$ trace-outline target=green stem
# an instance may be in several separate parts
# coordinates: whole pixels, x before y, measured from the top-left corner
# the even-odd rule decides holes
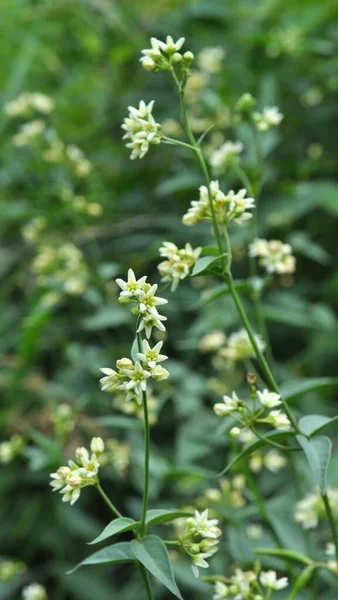
[[[251,429],[254,434],[262,441],[267,444],[269,444],[281,450],[290,452],[293,449],[291,448],[283,445],[269,439],[265,437],[260,434],[252,427]]]
[[[279,394],[279,390],[277,384],[266,360],[256,341],[255,336],[235,287],[233,283],[231,272],[227,272],[225,279],[228,284],[230,292],[232,296],[238,312],[244,326],[248,334],[251,343],[254,349],[257,358],[263,371],[266,380],[271,389],[276,393]],[[297,423],[292,414],[285,399],[281,398],[285,412],[297,433],[301,433]]]
[[[337,563],[338,561],[338,534],[336,524],[333,515],[332,511],[327,494],[326,492],[321,492],[321,494],[325,508],[327,516],[330,526],[333,538],[335,549]]]
[[[174,145],[181,146],[189,149],[195,151],[195,147],[189,144],[187,144],[179,140],[165,136],[163,136],[162,139],[164,142],[169,144]]]
[[[113,504],[109,499],[107,495],[106,495],[99,482],[98,482],[95,487],[107,505],[116,516],[117,517],[122,517],[122,515]]]
[[[149,416],[147,398],[147,394],[144,390],[142,393],[143,408],[144,414],[144,435],[145,439],[144,441],[145,445],[144,458],[144,481],[143,502],[141,522],[140,528],[140,532],[141,538],[146,534],[146,517],[148,508],[149,490],[149,471],[150,449],[150,433]],[[137,333],[137,340],[138,348],[139,352],[142,352],[142,341],[140,333]]]
[[[139,568],[143,581],[145,589],[147,594],[148,600],[154,600],[154,598],[152,592],[148,573],[145,567],[140,563],[138,563]]]

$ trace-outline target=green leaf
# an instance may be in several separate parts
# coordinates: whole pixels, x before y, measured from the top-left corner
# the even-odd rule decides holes
[[[73,568],[66,573],[71,574],[81,567],[84,566],[112,563],[118,563],[131,562],[135,561],[135,556],[131,548],[131,542],[120,542],[102,549],[96,552],[85,559]]]
[[[335,423],[338,419],[338,415],[334,417],[330,418],[325,416],[319,415],[308,415],[301,418],[298,423],[300,430],[307,436],[311,436],[322,431],[326,427],[332,423]]]
[[[219,251],[218,246],[214,245],[208,245],[210,246],[205,246],[203,247],[201,252],[202,256],[211,256],[218,257],[219,255]]]
[[[285,549],[263,548],[258,548],[256,551],[257,554],[265,556],[269,556],[281,558],[291,561],[307,565],[313,565],[313,560],[299,552],[291,550]]]
[[[146,523],[148,526],[160,524],[169,522],[182,517],[188,517],[193,514],[185,511],[179,511],[176,509],[153,509],[148,511],[147,512],[146,519]]]
[[[135,337],[131,349],[131,357],[134,363],[138,360],[137,355],[139,351],[137,337]]]
[[[281,386],[280,391],[281,394],[286,401],[292,400],[303,395],[320,389],[332,387],[338,387],[338,378],[328,377],[324,377],[320,378],[312,378],[300,380],[292,381],[288,383]]]
[[[93,544],[98,543],[118,533],[121,533],[135,528],[138,523],[132,519],[123,517],[112,520],[107,526],[106,526],[99,536],[95,538],[92,542],[89,542],[89,544]]]
[[[134,554],[138,561],[143,564],[146,569],[153,575],[178,598],[182,600],[181,594],[176,584],[171,567],[167,550],[165,545],[159,537],[152,535],[147,535],[142,541],[134,540],[131,543],[131,547]]]
[[[288,600],[294,600],[298,594],[307,584],[310,580],[313,574],[316,567],[315,565],[309,565],[302,571],[297,579],[293,588],[289,596],[288,595]]]
[[[322,493],[326,492],[326,480],[327,470],[331,455],[332,447],[332,442],[327,436],[319,436],[310,440],[302,435],[297,435],[296,438],[303,449],[314,477],[316,484],[319,486]]]
[[[232,468],[237,462],[261,448],[267,445],[263,440],[258,439],[258,440],[246,448],[239,454],[237,454],[233,460],[218,474],[218,478],[222,476]],[[281,431],[273,431],[270,433],[265,434],[265,438],[274,440],[277,439],[283,439],[287,437],[294,437],[296,433],[292,430],[283,432]],[[290,450],[299,450],[299,448],[291,448],[290,446]]]
[[[216,257],[212,256],[204,256],[197,261],[195,265],[191,274],[191,276],[195,276],[200,275],[206,272],[214,265],[215,265],[223,259],[226,255],[225,253],[221,255]]]

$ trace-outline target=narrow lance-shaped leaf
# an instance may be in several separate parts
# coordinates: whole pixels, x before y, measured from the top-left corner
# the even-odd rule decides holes
[[[131,547],[137,560],[170,591],[178,598],[181,600],[183,599],[174,579],[167,550],[163,542],[159,537],[152,535],[147,535],[142,541],[134,540],[131,543]]]
[[[285,549],[263,548],[257,548],[256,553],[260,555],[276,557],[306,565],[312,565],[313,563],[312,559],[306,556],[299,552],[291,550]]]
[[[135,561],[135,556],[132,551],[130,542],[121,542],[114,544],[100,550],[91,555],[78,564],[73,568],[66,573],[71,574],[81,567],[85,566],[103,564],[112,563],[110,564],[117,563],[131,562]]]
[[[105,527],[100,535],[88,544],[93,544],[98,543],[116,534],[131,530],[137,527],[137,523],[133,519],[122,517],[113,520]]]
[[[307,566],[301,573],[297,579],[293,588],[288,598],[288,600],[294,600],[298,594],[307,584],[310,580],[313,574],[316,567],[317,566],[313,565],[311,566]]]
[[[146,518],[146,522],[147,526],[157,525],[162,523],[166,523],[184,517],[188,517],[193,514],[185,511],[179,511],[176,509],[153,509],[148,511],[147,510]]]
[[[327,436],[319,436],[310,440],[302,435],[297,435],[297,440],[303,449],[314,477],[316,484],[319,486],[322,493],[326,493],[326,482],[327,470],[331,455],[332,447],[332,442]]]

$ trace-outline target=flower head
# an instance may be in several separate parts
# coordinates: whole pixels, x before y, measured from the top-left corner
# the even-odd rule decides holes
[[[158,264],[158,269],[162,277],[162,282],[171,282],[171,292],[176,290],[180,280],[184,279],[189,275],[201,252],[201,248],[199,247],[194,250],[188,242],[184,248],[179,249],[176,245],[170,242],[164,242],[160,250],[160,255],[168,259]]]
[[[129,112],[129,117],[125,118],[122,127],[126,132],[122,139],[132,140],[125,145],[132,150],[131,156],[130,157],[132,160],[136,158],[143,158],[149,149],[149,145],[160,144],[162,136],[160,124],[155,122],[152,112],[154,101],[151,101],[147,106],[144,101],[140,101],[138,110],[131,106],[128,108]]]
[[[243,149],[243,144],[239,142],[226,141],[219,149],[214,151],[210,158],[210,163],[215,173],[225,172],[228,168],[233,166],[237,164],[239,160],[239,155]]]
[[[236,193],[231,189],[226,195],[219,189],[219,182],[216,180],[210,182],[210,192],[216,219],[219,224],[226,224],[232,220],[237,223],[241,224],[253,217],[250,210],[255,207],[255,202],[253,198],[246,198],[246,190],[242,189]],[[192,201],[190,207],[187,212],[183,217],[183,224],[190,226],[197,224],[200,220],[212,221],[212,210],[210,204],[209,192],[207,186],[201,186],[199,190],[200,196],[198,201]]]
[[[206,559],[212,556],[217,550],[218,538],[221,534],[221,530],[217,527],[218,521],[215,519],[208,519],[208,508],[204,512],[200,513],[196,510],[194,517],[189,517],[186,521],[185,525],[185,530],[179,540],[179,542],[187,554],[191,557],[193,574],[197,577],[199,573],[198,568],[206,568],[209,566]]]
[[[273,410],[275,411],[271,411],[269,415],[264,421],[271,424],[274,427],[279,430],[285,430],[290,428],[291,427],[291,423],[286,414],[284,413],[280,410]]]
[[[137,354],[138,359],[142,362],[146,364],[150,369],[154,369],[158,363],[165,361],[168,357],[165,355],[160,354],[163,344],[163,342],[158,342],[152,349],[147,340],[142,340],[142,348],[143,352]]]
[[[283,114],[278,111],[280,110],[276,107],[264,107],[263,113],[255,112],[253,114],[253,119],[257,127],[260,132],[264,132],[268,131],[271,127],[278,126],[283,119]]]
[[[249,254],[250,256],[259,258],[259,264],[269,273],[276,273],[281,275],[283,274],[292,273],[295,271],[296,261],[292,253],[292,248],[289,244],[285,244],[278,240],[274,240],[268,241],[264,239],[255,239],[249,247]]]
[[[259,391],[257,391],[257,395],[258,399],[262,405],[268,408],[273,408],[281,404],[281,399],[280,401],[281,396],[279,394],[272,392],[270,392],[266,389],[264,389],[263,392]]]
[[[231,414],[231,412],[235,411],[238,409],[239,405],[239,400],[236,393],[232,392],[232,397],[225,395],[223,397],[223,405],[222,403],[218,403],[214,405],[213,409],[215,413],[219,416],[227,416]]]
[[[263,570],[260,574],[259,578],[260,582],[265,588],[276,591],[283,589],[288,586],[288,578],[284,577],[277,580],[277,576],[276,571],[270,570],[265,572]]]

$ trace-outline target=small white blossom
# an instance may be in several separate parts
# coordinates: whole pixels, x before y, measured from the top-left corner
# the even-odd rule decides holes
[[[266,389],[264,389],[263,392],[259,391],[257,391],[257,395],[258,399],[262,405],[268,408],[273,408],[281,404],[281,399],[280,401],[281,396],[279,394],[272,392],[270,392]]]
[[[260,574],[259,578],[260,582],[265,588],[276,591],[286,588],[288,585],[288,578],[284,577],[277,580],[277,576],[276,571],[270,570],[265,572],[263,570]]]
[[[179,540],[187,554],[191,557],[193,574],[197,577],[199,573],[198,568],[206,568],[209,566],[206,559],[211,557],[217,550],[218,538],[221,534],[221,530],[217,527],[218,521],[215,519],[208,520],[208,508],[200,514],[197,510],[194,517],[189,517],[186,521],[186,527],[181,538]]]
[[[22,600],[47,600],[47,594],[46,590],[41,584],[37,583],[32,583],[22,589]]]
[[[147,312],[148,313],[155,316],[158,314],[156,307],[162,305],[167,304],[167,300],[163,298],[155,296],[155,294],[158,288],[157,284],[153,284],[149,290],[145,292],[142,290],[138,293],[139,309],[142,314]]]
[[[162,381],[168,378],[170,374],[168,370],[159,365],[152,369],[151,373],[151,377],[156,381]]]
[[[198,54],[197,58],[199,66],[202,70],[211,73],[216,73],[220,71],[222,67],[222,61],[226,53],[222,47],[219,46],[215,47],[209,47],[205,48]]]
[[[110,368],[100,368],[100,370],[105,376],[100,379],[101,389],[103,391],[109,391],[115,389],[119,381],[119,377],[118,373],[114,370]]]
[[[291,427],[291,423],[286,414],[284,413],[280,410],[274,410],[276,411],[271,411],[269,415],[266,420],[266,422],[271,423],[273,427],[274,427],[279,430],[285,430],[290,428]]]
[[[239,159],[239,155],[243,149],[243,144],[239,142],[226,141],[219,149],[214,151],[210,158],[210,163],[215,173],[219,173],[225,171],[230,167],[237,164]]]
[[[208,352],[219,349],[226,341],[226,337],[224,333],[220,330],[215,330],[210,333],[205,335],[201,340],[199,344],[199,348],[201,352]]]
[[[296,262],[295,258],[292,254],[292,248],[289,244],[285,244],[278,240],[272,240],[268,241],[264,239],[255,239],[249,247],[249,255],[253,257],[258,257],[260,266],[266,269],[267,273],[271,273],[284,274],[295,272]]]
[[[139,295],[147,279],[147,275],[137,280],[134,273],[132,269],[128,269],[128,278],[127,282],[119,278],[115,280],[117,284],[122,290],[121,294],[120,292],[120,297],[132,298]]]
[[[263,534],[263,529],[261,525],[255,524],[249,524],[247,528],[247,534],[250,539],[257,541],[257,540],[261,539],[261,538]]]
[[[257,128],[260,132],[265,132],[269,130],[272,126],[278,126],[281,122],[283,118],[283,114],[278,111],[280,110],[276,107],[267,107],[263,109],[263,113],[254,112],[253,119],[256,124]]]
[[[230,436],[234,438],[239,438],[241,436],[241,432],[242,432],[240,428],[236,426],[232,428],[229,433],[230,433]]]
[[[273,473],[276,473],[287,466],[287,461],[285,457],[280,454],[277,450],[273,449],[268,451],[264,457],[263,461],[266,468]]]
[[[49,114],[54,109],[55,103],[53,99],[46,95],[40,92],[24,92],[15,99],[5,105],[4,109],[7,115],[11,117],[26,117],[32,114],[32,108],[43,114]]]
[[[160,41],[158,39],[158,43],[162,51],[167,53],[169,54],[173,54],[181,49],[185,41],[184,37],[179,38],[175,43],[172,37],[168,35],[166,39],[166,42]]]
[[[143,352],[137,354],[138,359],[142,362],[147,364],[150,369],[154,369],[157,364],[164,361],[169,358],[165,355],[160,354],[163,344],[163,342],[158,342],[152,349],[147,340],[142,340],[142,348]]]
[[[171,292],[176,290],[180,280],[184,279],[189,275],[201,252],[201,248],[199,247],[194,250],[188,242],[184,248],[179,249],[176,245],[170,242],[164,242],[160,249],[160,255],[168,259],[168,260],[162,262],[158,265],[158,269],[162,277],[162,282],[171,282]]]
[[[136,362],[133,370],[125,369],[124,372],[131,380],[127,383],[125,385],[122,389],[133,392],[136,396],[142,400],[142,393],[146,391],[147,383],[147,378],[151,377],[151,373],[143,368],[139,362]]]
[[[229,590],[229,586],[228,586],[224,583],[220,581],[216,581],[214,588],[214,591],[213,600],[226,600],[229,596],[230,591]]]
[[[213,409],[215,413],[219,416],[226,416],[230,415],[232,411],[236,411],[238,408],[239,404],[239,400],[237,394],[233,391],[232,396],[232,397],[225,395],[223,397],[223,403],[218,403],[214,405]]]
[[[222,347],[218,352],[218,355],[232,362],[238,361],[242,361],[255,356],[255,352],[247,332],[244,328],[235,333],[230,334],[227,340],[226,346]],[[265,343],[260,335],[255,335],[255,340],[260,350],[264,351],[265,347]]]
[[[155,327],[161,331],[166,331],[165,327],[162,322],[167,320],[167,317],[159,314],[153,315],[155,314],[145,313],[142,317],[137,333],[139,333],[144,330],[148,339],[150,338],[152,332],[152,328]]]
[[[23,146],[28,145],[36,138],[40,136],[45,129],[46,125],[44,121],[40,119],[37,119],[24,124],[20,128],[18,132],[12,139],[14,145],[19,147]]]
[[[162,138],[161,131],[161,125],[155,122],[152,112],[154,101],[151,101],[147,106],[144,101],[140,101],[138,110],[132,106],[128,107],[129,113],[129,117],[125,118],[122,127],[126,132],[122,139],[132,140],[125,145],[132,150],[131,156],[130,157],[132,160],[136,158],[143,158],[147,152],[150,144],[159,144]]]

